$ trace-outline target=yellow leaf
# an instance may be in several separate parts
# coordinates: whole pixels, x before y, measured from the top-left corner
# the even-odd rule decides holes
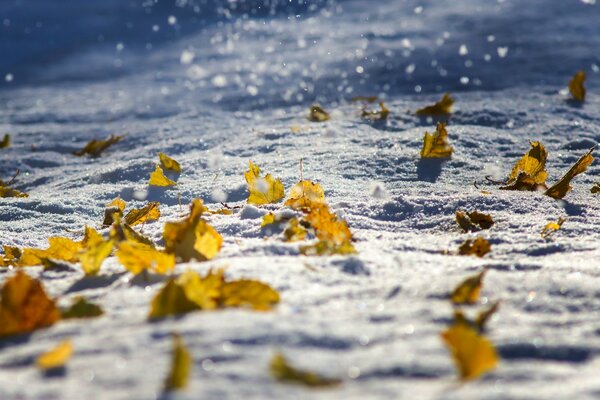
[[[159,219],[161,214],[159,208],[159,202],[149,202],[147,205],[139,209],[133,209],[128,212],[124,219],[126,224],[130,226],[134,226],[140,224],[142,224],[148,221],[155,221]]]
[[[70,307],[61,311],[61,319],[70,319],[91,318],[100,316],[104,314],[104,312],[101,307],[95,304],[88,302],[84,297],[80,296],[74,299]]]
[[[151,304],[151,308],[148,319],[155,319],[182,314],[199,309],[197,305],[188,299],[182,286],[176,283],[174,279],[169,279],[165,285],[153,299]]]
[[[309,115],[307,119],[312,122],[322,122],[326,121],[330,119],[330,114],[318,105],[312,105],[310,109],[310,111]]]
[[[500,305],[500,301],[497,301],[494,303],[484,311],[479,312],[475,321],[475,326],[478,328],[479,332],[483,332],[488,321],[498,310]]]
[[[219,233],[205,221],[202,218],[198,217],[178,222],[170,222],[165,224],[163,235],[166,251],[173,254],[180,259],[185,262],[195,259],[199,261],[205,261],[211,259],[217,255],[221,247],[223,239]]]
[[[173,186],[177,184],[176,182],[170,179],[164,175],[162,168],[157,164],[155,170],[151,173],[149,181],[149,185],[162,187],[169,186]]]
[[[465,212],[458,210],[455,214],[456,220],[460,227],[466,232],[472,232],[490,228],[493,226],[494,222],[492,218],[489,214],[485,214],[477,211]]]
[[[118,221],[113,224],[110,233],[110,238],[117,242],[125,241],[136,242],[147,245],[151,247],[154,247],[152,240],[140,233],[135,231],[132,227],[125,223],[120,223],[122,222]]]
[[[293,218],[289,221],[288,225],[284,231],[284,237],[286,242],[300,241],[305,239],[308,233],[305,227],[302,226],[297,218]]]
[[[163,168],[173,171],[177,173],[181,173],[182,170],[180,164],[175,160],[168,156],[164,153],[160,152],[159,155],[160,162]]]
[[[21,271],[17,271],[15,275],[5,281],[0,294],[0,337],[4,337],[31,332],[35,330],[50,326],[57,322],[60,318],[60,313],[54,301],[47,296],[41,283],[37,280],[32,279],[28,275]]]
[[[319,254],[317,255],[338,254],[352,254],[357,252],[351,243],[352,239],[352,234],[346,222],[338,218],[336,214],[331,212],[326,204],[314,204],[306,217],[306,221],[314,228],[316,236],[320,241],[315,245],[302,247],[301,252],[306,255]]]
[[[103,237],[93,228],[88,226],[85,226],[85,228],[84,237],[80,243],[83,249],[84,248],[89,247],[94,245],[103,241]]]
[[[266,174],[262,179],[260,176],[260,168],[250,161],[249,164],[249,170],[244,173],[244,176],[248,186],[249,196],[247,200],[247,204],[264,205],[262,204],[276,203],[284,197],[284,188],[280,179],[273,178],[270,174]]]
[[[417,110],[416,114],[420,116],[435,116],[446,115],[451,113],[451,109],[454,101],[447,93],[443,95],[442,99],[434,104]]]
[[[385,106],[384,102],[379,101],[380,110],[376,111],[377,110],[370,110],[366,108],[368,107],[363,107],[361,117],[364,119],[373,120],[371,121],[383,120],[387,119],[389,115],[389,109]]]
[[[105,140],[92,140],[85,145],[82,149],[74,152],[73,154],[77,156],[82,156],[88,154],[93,157],[97,157],[101,155],[101,153],[109,147],[118,142],[123,138],[123,136],[111,135]]]
[[[261,228],[271,224],[274,224],[280,222],[280,221],[275,215],[273,212],[270,212],[268,213],[262,217]]]
[[[585,101],[586,90],[583,84],[586,78],[585,71],[581,70],[577,72],[572,78],[569,83],[569,90],[574,99],[581,102]]]
[[[600,193],[600,184],[597,183],[593,185],[591,189],[591,193],[596,194],[596,193]]]
[[[138,274],[145,270],[150,270],[159,274],[164,274],[172,270],[175,265],[175,258],[173,254],[168,254],[164,252],[157,250],[150,246],[137,242],[124,241],[118,244],[117,248],[116,255],[122,265],[133,274]]]
[[[547,224],[541,232],[541,237],[546,238],[550,236],[555,232],[560,229],[562,225],[566,220],[566,218],[562,217],[561,217],[555,222],[551,222]]]
[[[0,186],[0,198],[6,198],[13,197],[24,198],[29,197],[29,195],[18,190],[5,186]]]
[[[120,209],[121,214],[123,214],[126,207],[126,202],[122,199],[119,197],[118,197],[114,199],[113,200],[105,206],[110,207],[116,207],[119,211]]]
[[[579,159],[559,181],[546,190],[545,194],[556,199],[561,199],[572,189],[570,182],[574,177],[586,171],[588,167],[592,164],[594,157],[591,155],[595,147],[591,149]]]
[[[279,302],[280,298],[278,292],[271,288],[270,286],[258,281],[243,279],[225,283],[222,288],[222,298],[223,306],[228,307],[248,307],[257,310],[265,311],[270,309]]]
[[[164,391],[167,392],[179,390],[184,388],[187,386],[192,364],[192,359],[188,350],[178,334],[173,334],[173,346],[170,371],[166,378],[164,385]]]
[[[37,358],[36,363],[38,368],[42,370],[47,370],[59,368],[63,367],[73,354],[73,346],[70,340],[64,340],[56,346],[50,350],[42,354]]]
[[[176,282],[183,287],[185,293],[188,299],[196,304],[201,310],[213,310],[221,307],[221,299],[223,286],[225,282],[224,275],[224,270],[220,269],[215,271],[209,270],[206,276],[202,277],[193,270],[188,270],[178,278]]]
[[[4,245],[3,247],[4,253],[4,263],[8,265],[17,265],[19,260],[20,259],[22,255],[22,250],[17,247]]]
[[[476,255],[474,256],[482,257],[486,254],[491,250],[491,245],[488,240],[478,236],[475,240],[467,239],[459,248],[459,254],[462,255]]]
[[[10,136],[9,134],[5,134],[3,138],[0,142],[0,148],[6,148],[10,146]]]
[[[22,254],[18,261],[17,265],[23,267],[41,265],[43,259],[51,259],[70,262],[77,262],[79,259],[79,255],[82,249],[81,243],[64,237],[49,237],[49,247],[45,249],[26,248],[22,250]]]
[[[531,148],[514,166],[510,174],[506,185],[500,188],[506,190],[536,190],[546,187],[545,183],[547,178],[547,174],[545,167],[547,156],[547,152],[544,147],[540,142],[530,142]]]
[[[474,329],[464,324],[459,323],[452,326],[443,332],[441,336],[444,342],[449,349],[460,376],[464,380],[469,380],[474,379],[496,367],[498,361],[498,357],[495,349],[491,342],[483,336],[478,334]]]
[[[470,277],[466,279],[457,286],[452,293],[450,299],[453,304],[475,304],[479,298],[480,292],[482,285],[482,281],[484,277],[487,270],[485,269],[480,273]]]
[[[81,266],[84,271],[86,275],[95,275],[98,273],[103,262],[110,254],[113,248],[113,240],[107,240],[96,243],[86,248],[80,257]]]
[[[270,362],[270,371],[272,376],[277,380],[284,383],[298,384],[313,387],[329,387],[338,385],[343,382],[339,379],[325,377],[311,371],[299,369],[291,365],[288,361],[282,354],[278,352],[273,357]]]
[[[445,128],[445,123],[439,122],[436,128],[436,132],[433,134],[426,132],[423,139],[423,146],[421,152],[421,158],[447,158],[451,157],[453,150],[449,143],[447,130]]]
[[[323,188],[317,183],[306,180],[302,180],[293,186],[289,193],[289,196],[284,205],[297,210],[302,210],[310,208],[314,204],[325,203],[325,196]]]

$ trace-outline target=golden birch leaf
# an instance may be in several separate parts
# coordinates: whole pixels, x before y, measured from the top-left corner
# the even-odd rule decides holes
[[[201,277],[199,274],[192,270],[188,270],[179,277],[176,282],[182,287],[188,299],[196,304],[201,310],[213,310],[221,307],[221,299],[223,286],[225,281],[224,276],[224,270],[220,269],[214,271],[210,269],[205,277]]]
[[[540,142],[530,142],[531,147],[527,153],[513,166],[506,185],[499,188],[505,190],[522,190],[529,191],[538,190],[541,188],[546,188],[547,173],[545,167],[547,156],[547,152],[544,147]]]
[[[29,197],[29,195],[18,190],[5,186],[0,186],[0,198],[7,198],[11,197],[24,198]]]
[[[308,232],[305,227],[300,224],[298,218],[293,218],[289,220],[288,225],[284,231],[283,234],[286,242],[291,242],[304,240],[308,236]]]
[[[442,339],[450,351],[456,367],[462,380],[469,380],[474,379],[496,367],[499,358],[493,345],[488,339],[476,332],[476,330],[464,324],[459,323],[452,326],[446,330],[441,334]]]
[[[466,232],[472,232],[490,228],[493,226],[494,222],[492,218],[489,214],[485,214],[478,211],[465,212],[458,210],[455,214],[456,220],[460,227]]]
[[[5,281],[0,294],[0,338],[20,334],[28,333],[35,330],[51,326],[60,319],[60,313],[54,301],[48,297],[40,281],[31,278],[23,272],[18,270],[15,275]]]
[[[74,298],[71,306],[65,309],[61,309],[61,319],[71,319],[92,318],[100,316],[104,314],[104,312],[101,307],[95,304],[91,303],[85,298],[81,296],[77,296],[79,297]]]
[[[80,243],[83,249],[84,248],[89,247],[101,242],[103,239],[102,235],[97,232],[94,228],[87,226],[85,226],[84,235],[84,237]]]
[[[330,119],[330,114],[318,105],[316,105],[316,104],[311,106],[309,114],[307,118],[309,121],[314,122],[324,122]]]
[[[472,239],[468,239],[460,246],[458,251],[459,255],[474,255],[478,257],[482,257],[486,254],[491,251],[491,245],[487,239],[480,237],[478,237],[473,240]]]
[[[149,185],[154,186],[164,187],[169,186],[173,186],[177,184],[176,182],[170,179],[164,175],[162,168],[157,164],[155,170],[151,173],[149,181]]]
[[[314,372],[297,368],[291,365],[287,359],[282,354],[278,352],[273,357],[270,362],[270,372],[274,379],[283,383],[297,384],[315,388],[322,387],[329,387],[336,386],[342,383],[340,379],[325,377]]]
[[[165,274],[173,269],[175,265],[175,259],[174,255],[157,250],[151,246],[133,241],[125,241],[118,244],[116,254],[119,261],[127,270],[136,275],[145,270],[149,270],[159,274]]]
[[[586,171],[587,169],[592,163],[594,159],[592,153],[595,148],[594,146],[575,163],[559,181],[546,190],[545,194],[556,199],[562,199],[568,192],[572,190],[570,183],[574,177]]]
[[[586,78],[586,74],[584,70],[579,70],[581,71],[576,72],[572,78],[569,83],[569,90],[573,98],[582,103],[585,99],[586,94],[586,90],[584,86],[584,82]]]
[[[266,174],[264,177],[260,177],[260,168],[250,161],[249,164],[249,170],[244,173],[244,176],[247,183],[249,194],[247,201],[248,204],[260,205],[272,203],[276,203],[284,197],[284,188],[280,179],[273,178],[270,174]]]
[[[266,311],[271,310],[273,306],[280,301],[279,293],[268,285],[255,280],[242,279],[225,283],[222,288],[222,303],[224,307],[247,307],[255,310]]]
[[[173,345],[170,370],[165,380],[164,387],[165,392],[177,391],[185,388],[188,384],[189,377],[192,366],[192,360],[189,351],[183,342],[180,335],[176,334],[173,334]]]
[[[476,275],[470,277],[466,279],[457,286],[451,294],[450,299],[453,304],[475,304],[479,298],[480,292],[482,285],[482,281],[487,271],[485,268],[483,271]]]
[[[314,245],[304,246],[300,248],[301,252],[306,255],[352,254],[356,252],[352,244],[352,234],[346,222],[340,219],[336,214],[331,212],[326,204],[317,204],[312,206],[306,217],[306,221],[314,228],[316,237],[320,240]]]
[[[317,183],[306,180],[301,180],[291,188],[288,199],[285,201],[284,205],[297,210],[305,210],[310,208],[314,204],[325,203],[325,196],[323,188]]]
[[[145,223],[151,221],[155,221],[159,219],[161,215],[158,202],[149,202],[147,205],[139,209],[133,209],[129,211],[124,218],[126,225],[133,226]]]
[[[82,149],[74,152],[73,154],[77,156],[83,156],[87,154],[93,157],[98,157],[104,151],[109,147],[119,142],[124,136],[110,135],[107,139],[103,140],[92,140],[85,145]]]
[[[447,131],[445,127],[445,123],[439,122],[436,128],[436,132],[432,134],[425,132],[421,153],[421,158],[450,158],[454,150],[449,144]]]
[[[560,217],[557,221],[548,223],[543,229],[541,232],[541,237],[546,238],[552,235],[552,234],[560,229],[562,225],[566,220],[566,218],[562,217]]]
[[[0,148],[8,148],[10,145],[10,136],[9,134],[5,134],[0,142]]]
[[[96,275],[99,271],[104,260],[111,254],[114,244],[112,240],[106,240],[94,244],[86,248],[80,256],[80,261],[82,268],[86,275]]]
[[[164,153],[160,152],[159,151],[159,156],[160,162],[163,168],[177,173],[181,173],[182,172],[181,165],[175,160]]]
[[[64,367],[67,362],[71,357],[73,353],[73,346],[71,340],[66,339],[53,348],[46,352],[42,354],[37,358],[36,363],[37,367],[42,370],[48,370],[60,368]]]
[[[452,112],[452,105],[454,104],[454,100],[450,97],[451,96],[447,93],[443,95],[442,99],[434,104],[417,110],[415,115],[424,116],[441,116],[449,114]]]
[[[199,309],[199,307],[193,302],[187,298],[184,288],[173,279],[169,279],[165,285],[157,294],[153,299],[151,303],[151,309],[148,318],[151,319],[156,319],[183,314]]]

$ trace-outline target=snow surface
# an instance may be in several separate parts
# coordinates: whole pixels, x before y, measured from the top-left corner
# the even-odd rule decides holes
[[[333,208],[347,220],[356,237],[359,255],[347,257],[300,257],[297,244],[286,244],[260,229],[260,216],[280,206],[245,207],[231,216],[210,216],[210,223],[225,237],[222,252],[211,262],[178,265],[177,271],[227,266],[227,276],[257,278],[276,287],[283,302],[271,313],[230,310],[189,314],[182,318],[147,323],[149,304],[164,278],[134,279],[111,257],[97,278],[85,279],[79,270],[59,272],[28,268],[62,304],[81,294],[103,305],[107,315],[90,321],[66,321],[30,336],[0,342],[0,399],[149,399],[158,397],[170,361],[171,331],[180,332],[195,358],[191,384],[181,399],[330,399],[599,398],[600,306],[600,202],[589,190],[600,174],[597,163],[576,179],[564,202],[540,194],[499,191],[483,177],[504,178],[532,140],[541,140],[549,151],[549,182],[555,181],[588,149],[600,141],[600,53],[600,8],[591,1],[325,1],[85,1],[7,0],[0,3],[0,132],[12,133],[13,147],[0,153],[0,174],[4,180],[20,169],[16,188],[30,193],[27,199],[3,199],[0,203],[0,245],[43,246],[52,235],[80,236],[83,225],[100,226],[104,205],[118,195],[134,206],[153,200],[161,201],[162,221],[145,225],[144,232],[160,242],[163,222],[184,216],[191,198],[202,197],[212,208],[225,198],[230,206],[244,206],[247,195],[242,175],[250,159],[282,180],[288,190],[299,178],[299,159],[303,159],[303,176],[321,183]],[[459,386],[449,355],[438,337],[453,313],[446,296],[456,283],[487,265],[483,302],[502,300],[501,310],[490,324],[490,335],[502,358],[499,368],[478,381]],[[444,163],[420,163],[419,154],[423,132],[434,129],[433,121],[418,118],[408,112],[437,100],[444,91],[452,92],[457,101],[448,129],[455,156]],[[268,361],[277,349],[285,352],[295,364],[346,379],[340,388],[317,391],[275,383],[268,374]],[[441,254],[467,239],[452,219],[457,208],[491,213],[497,222],[485,235],[494,247],[484,259]],[[36,355],[69,336],[77,349],[64,377],[45,378],[31,365]],[[184,165],[177,190],[148,190],[146,183],[160,150]],[[392,113],[386,123],[361,122],[359,107],[345,100],[358,94],[384,97]],[[111,133],[126,133],[126,138],[97,159],[75,158],[70,152]],[[580,107],[569,102],[563,88],[577,69],[588,70],[588,100]],[[333,113],[332,121],[320,124],[309,123],[304,117],[315,100]],[[546,223],[561,216],[569,219],[551,240],[538,235]],[[13,274],[0,271],[0,282]]]

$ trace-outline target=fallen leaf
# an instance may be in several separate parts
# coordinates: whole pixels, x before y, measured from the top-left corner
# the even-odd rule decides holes
[[[439,122],[436,128],[436,132],[432,134],[425,132],[423,140],[423,145],[421,151],[421,158],[447,158],[451,157],[453,150],[449,143],[447,130],[445,128],[445,123]]]
[[[486,254],[491,251],[491,245],[488,240],[478,236],[475,240],[468,239],[460,246],[458,251],[459,255],[474,255],[478,257],[482,257]]]
[[[165,392],[177,391],[185,388],[188,384],[189,377],[192,366],[192,358],[180,335],[176,334],[173,334],[173,344],[170,370],[165,380],[164,387]]]
[[[224,283],[222,287],[221,298],[221,303],[223,307],[244,307],[251,308],[255,310],[266,311],[271,310],[274,305],[280,302],[280,294],[268,285],[255,280],[242,279]]]
[[[276,203],[284,197],[284,188],[280,179],[275,179],[269,174],[267,174],[261,178],[260,173],[261,171],[259,167],[250,161],[249,164],[249,170],[244,173],[244,176],[248,186],[249,196],[247,200],[248,204],[260,205],[272,203]]]
[[[161,214],[159,208],[159,202],[149,202],[147,205],[139,209],[133,209],[129,211],[124,218],[126,225],[133,226],[145,223],[149,221],[155,221],[159,219]]]
[[[472,232],[490,228],[493,226],[494,222],[492,218],[489,214],[485,214],[478,211],[465,212],[458,210],[455,214],[456,220],[460,227],[466,232]]]
[[[136,231],[130,226],[127,224],[119,221],[115,221],[111,228],[110,234],[110,238],[116,242],[116,243],[124,241],[136,242],[147,245],[147,246],[154,247],[154,244],[151,239]]]
[[[42,370],[49,370],[53,369],[62,368],[70,358],[73,353],[73,346],[71,341],[68,339],[63,341],[56,346],[50,350],[42,354],[37,358],[36,363],[37,367]]]
[[[566,218],[562,217],[561,217],[555,222],[551,222],[546,225],[541,232],[541,237],[546,238],[552,235],[552,234],[560,229],[562,225],[566,220]]]
[[[312,106],[311,106],[309,115],[307,119],[312,122],[322,122],[326,121],[330,119],[330,114],[318,105],[314,105]]]
[[[3,138],[0,142],[0,148],[6,148],[10,146],[10,136],[9,134],[5,134]]]
[[[188,299],[182,286],[176,283],[175,279],[169,279],[165,285],[153,299],[151,305],[151,309],[148,318],[151,319],[157,319],[186,313],[194,310],[198,310],[200,308],[196,304]]]
[[[364,119],[373,120],[371,121],[383,120],[387,119],[389,115],[389,109],[385,106],[384,102],[379,101],[379,105],[380,109],[378,110],[373,110],[367,109],[367,106],[364,106],[362,110],[361,117]]]
[[[451,113],[451,109],[454,101],[447,93],[443,95],[442,99],[434,104],[417,110],[415,115],[424,116],[435,116],[446,115]]]
[[[305,227],[300,224],[299,218],[291,218],[289,221],[287,226],[283,233],[286,242],[300,241],[303,240],[307,237],[308,233]]]
[[[104,150],[122,140],[123,136],[111,135],[107,139],[103,140],[92,140],[85,145],[82,149],[74,152],[73,154],[77,156],[82,156],[87,154],[93,157],[99,157]]]
[[[80,257],[80,261],[82,268],[86,275],[96,275],[99,271],[104,260],[111,254],[114,243],[112,240],[103,241],[91,245],[83,251]]]
[[[164,175],[162,168],[157,164],[155,170],[151,173],[149,181],[149,185],[154,186],[164,187],[169,186],[173,186],[177,184],[176,182],[170,179]]]
[[[469,380],[474,379],[487,372],[495,368],[498,362],[498,356],[494,347],[490,341],[482,335],[478,334],[476,330],[462,323],[457,323],[440,334],[444,342],[449,349],[457,369],[462,380]]]
[[[163,168],[177,173],[181,173],[182,172],[181,165],[175,160],[164,153],[160,152],[159,155],[160,162]]]
[[[119,219],[123,216],[126,205],[125,201],[118,197],[107,204],[105,210],[104,215],[103,226],[108,226],[112,225],[115,221],[115,213],[118,214]]]
[[[317,183],[306,180],[301,180],[291,188],[288,199],[284,203],[285,206],[298,210],[309,210],[312,205],[325,203],[325,196],[323,188]]]
[[[212,270],[211,268],[203,278],[193,270],[188,270],[179,277],[176,282],[183,287],[185,293],[188,299],[194,302],[199,309],[206,310],[213,310],[221,307],[221,300],[223,287],[225,283],[224,270],[222,269]]]
[[[48,297],[40,281],[31,278],[19,269],[14,276],[6,280],[0,293],[0,338],[20,334],[28,333],[35,330],[51,326],[60,319],[60,313],[54,301]]]
[[[151,246],[134,241],[124,241],[117,245],[116,257],[123,266],[132,273],[136,275],[145,270],[149,270],[159,274],[165,274],[173,269],[175,265],[175,256],[158,250]]]
[[[336,214],[331,212],[326,204],[317,204],[312,207],[306,217],[306,221],[314,228],[316,237],[320,240],[315,245],[303,246],[299,249],[303,254],[308,255],[348,254],[357,253],[352,244],[352,234],[346,222],[340,219]]]
[[[336,386],[342,383],[340,379],[325,377],[314,372],[297,368],[291,365],[288,361],[282,354],[278,352],[271,359],[269,368],[272,376],[277,380],[284,383],[298,384],[313,387],[329,387]]]
[[[591,189],[591,193],[595,194],[600,192],[600,184],[597,183],[593,185]]]
[[[61,309],[61,319],[72,319],[91,318],[100,316],[104,314],[104,312],[101,307],[95,304],[89,302],[86,298],[82,296],[77,296],[73,301],[70,307],[65,309]]]
[[[482,281],[487,271],[485,268],[483,271],[476,275],[470,277],[466,279],[457,286],[453,291],[450,297],[451,302],[454,304],[475,304],[479,298],[480,292],[482,285]]]
[[[592,163],[594,159],[592,153],[595,148],[594,146],[575,163],[559,181],[546,190],[545,194],[556,199],[562,199],[572,188],[570,184],[571,180],[576,176],[586,171],[587,169]]]
[[[0,198],[4,198],[15,197],[22,198],[29,197],[29,195],[18,190],[8,187],[4,186],[0,186]]]
[[[584,70],[579,70],[581,71],[576,72],[572,78],[569,83],[569,90],[574,99],[578,101],[583,102],[585,99],[586,94],[586,90],[583,84],[586,78],[586,74]]]
[[[544,147],[540,142],[530,142],[531,148],[514,166],[510,174],[506,185],[499,188],[506,190],[519,190],[532,191],[546,188],[547,173],[545,167],[547,156],[547,152]]]

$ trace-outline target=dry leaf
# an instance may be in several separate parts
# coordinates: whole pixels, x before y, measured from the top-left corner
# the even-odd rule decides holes
[[[160,203],[156,202],[149,202],[147,205],[139,209],[133,209],[129,211],[126,215],[124,219],[126,224],[130,226],[138,225],[150,221],[155,221],[159,219],[161,214],[159,208]]]
[[[306,221],[314,228],[316,237],[320,240],[315,245],[303,246],[299,250],[306,255],[350,254],[357,253],[352,244],[352,234],[346,222],[340,219],[336,214],[331,212],[326,204],[316,204],[310,210],[306,217]]]
[[[592,153],[595,148],[595,145],[575,163],[559,181],[546,190],[545,194],[556,199],[561,199],[572,189],[570,182],[574,177],[586,171],[587,169],[592,163],[594,159]]]
[[[19,174],[19,170],[18,169],[16,173],[14,176],[9,182],[5,182],[2,180],[0,180],[0,198],[17,197],[22,197],[20,198],[28,197],[28,194],[24,193],[20,191],[9,187],[10,184],[15,180],[17,175]]]
[[[465,212],[458,210],[455,214],[456,220],[460,227],[466,232],[472,232],[490,228],[493,226],[494,222],[492,218],[489,214],[485,214],[477,211]]]
[[[0,142],[0,148],[6,148],[10,146],[10,136],[9,134],[5,134],[3,138]]]
[[[160,151],[159,156],[160,162],[163,168],[177,173],[181,173],[182,172],[181,165],[175,160],[165,154],[161,152]]]
[[[307,210],[314,204],[318,204],[325,203],[325,196],[323,188],[317,183],[306,180],[301,180],[291,188],[288,199],[284,203],[285,206],[298,210]]]
[[[510,174],[506,185],[499,188],[506,190],[524,190],[529,191],[542,189],[546,188],[547,173],[545,167],[547,156],[547,152],[544,147],[540,142],[530,142],[531,148],[514,166]]]
[[[442,99],[434,104],[417,110],[415,115],[424,116],[441,116],[446,115],[451,113],[452,106],[454,101],[447,93],[443,95]]]
[[[460,246],[458,251],[460,255],[474,255],[479,257],[483,257],[486,254],[491,251],[491,245],[488,240],[481,237],[477,237],[476,239],[472,240],[473,239],[468,239]]]
[[[47,296],[43,287],[40,281],[32,279],[28,275],[21,271],[17,271],[14,276],[6,280],[1,290],[0,307],[0,337],[5,337],[20,334],[28,333],[38,329],[48,327],[57,322],[60,318],[60,313],[54,301]]]
[[[264,311],[271,310],[274,305],[280,302],[280,298],[279,293],[269,286],[261,282],[254,280],[243,279],[234,281],[227,282],[222,286],[221,297],[221,306],[226,307],[244,307],[251,308],[255,310]]]
[[[480,292],[482,285],[482,281],[487,271],[485,268],[483,271],[476,275],[470,277],[466,279],[457,286],[453,291],[450,297],[451,302],[454,304],[475,304],[479,298]]]
[[[70,319],[91,318],[100,316],[104,314],[104,312],[101,307],[95,304],[88,302],[87,299],[81,296],[77,296],[73,301],[70,307],[66,309],[61,309],[61,319]]]
[[[330,116],[328,112],[327,112],[322,108],[318,105],[314,105],[312,106],[311,106],[309,115],[307,119],[312,122],[322,122],[326,121],[330,119]]]
[[[305,227],[300,224],[299,218],[291,218],[286,228],[283,233],[284,235],[285,241],[290,242],[303,240],[307,237],[308,233]]]
[[[63,341],[56,346],[50,350],[42,354],[37,358],[36,363],[37,367],[42,370],[49,370],[53,369],[62,368],[70,358],[73,353],[73,346],[71,341],[67,339]]]
[[[284,383],[298,384],[313,387],[329,387],[338,385],[342,383],[340,379],[324,377],[314,372],[300,369],[292,366],[282,354],[278,352],[271,359],[269,368],[272,376],[277,380]]]
[[[597,183],[593,185],[591,189],[591,193],[595,194],[600,192],[600,184]]]
[[[162,168],[157,164],[155,170],[151,173],[149,181],[149,185],[154,186],[164,187],[169,186],[173,186],[177,184],[176,182],[170,179],[164,175]]]
[[[248,186],[249,196],[247,200],[247,204],[261,205],[271,203],[276,203],[284,197],[284,188],[280,179],[273,178],[270,174],[266,174],[262,179],[260,176],[260,168],[250,161],[249,164],[249,170],[244,173],[244,176]]]
[[[176,334],[173,334],[173,344],[170,370],[165,380],[164,387],[164,391],[167,392],[179,390],[183,389],[187,386],[190,373],[192,366],[192,360],[189,351],[183,342],[180,335]]]
[[[436,133],[432,134],[425,132],[423,140],[423,145],[421,151],[421,158],[450,158],[453,152],[453,148],[449,144],[447,131],[445,128],[445,123],[438,122],[436,129]]]
[[[197,305],[188,299],[182,286],[176,283],[175,279],[169,279],[165,285],[153,299],[151,304],[151,308],[148,319],[155,319],[182,314],[199,309]]]
[[[576,72],[572,78],[569,83],[569,90],[574,99],[578,101],[583,102],[585,99],[586,94],[586,90],[583,84],[586,78],[586,74],[584,70],[579,70],[581,71]]]
[[[159,274],[165,274],[173,269],[175,265],[175,256],[158,250],[151,246],[134,241],[125,241],[118,244],[116,254],[119,261],[127,270],[136,275],[145,270],[149,270]]]
[[[188,299],[195,303],[198,308],[204,310],[213,310],[219,308],[221,305],[222,290],[225,283],[224,270],[218,269],[214,271],[211,269],[203,278],[193,270],[188,270],[179,277],[176,282],[183,287],[185,293]]]
[[[468,380],[476,378],[494,368],[498,362],[498,356],[494,347],[491,342],[482,335],[478,334],[476,330],[462,323],[458,323],[445,330],[441,335],[444,342],[450,351],[455,364],[462,380]]]
[[[361,117],[364,119],[368,119],[374,121],[387,119],[389,115],[389,109],[385,106],[384,102],[379,101],[379,105],[380,109],[378,110],[373,110],[367,109],[367,106],[365,105],[362,110]]]
[[[82,268],[86,275],[96,275],[99,271],[104,260],[111,254],[114,244],[113,240],[103,240],[87,247],[81,255],[80,260]]]
[[[555,232],[560,229],[562,225],[566,220],[566,218],[562,217],[561,217],[555,222],[551,222],[546,225],[541,232],[541,237],[546,238],[550,236]]]
[[[74,152],[73,154],[77,156],[82,156],[87,154],[93,157],[97,157],[101,155],[101,153],[109,147],[118,142],[123,138],[123,136],[111,135],[105,140],[92,140],[85,145],[82,149]]]

